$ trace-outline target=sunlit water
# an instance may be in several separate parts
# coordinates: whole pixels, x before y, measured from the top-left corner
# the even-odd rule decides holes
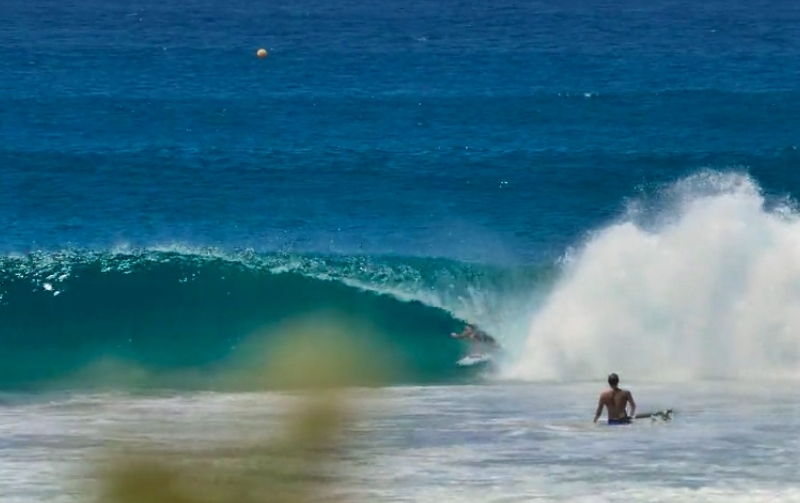
[[[348,431],[353,450],[343,460],[345,479],[338,491],[353,501],[690,501],[800,501],[798,481],[800,395],[789,384],[748,386],[729,384],[632,387],[640,411],[675,408],[673,421],[640,421],[632,426],[593,425],[591,421],[600,385],[498,385],[385,389],[357,392],[360,418]],[[45,402],[11,402],[0,411],[0,492],[7,503],[87,501],[84,482],[91,481],[92,457],[113,439],[192,448],[220,445],[278,429],[278,422],[286,402],[282,397],[266,394],[202,394],[189,396],[144,398],[119,395],[74,396]]]

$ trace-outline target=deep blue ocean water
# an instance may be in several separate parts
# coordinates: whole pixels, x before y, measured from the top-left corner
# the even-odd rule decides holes
[[[638,207],[650,224],[667,215],[671,194],[710,190],[719,198],[750,186],[744,198],[766,206],[743,219],[735,212],[704,213],[709,224],[670,249],[690,262],[710,249],[691,247],[708,237],[719,250],[736,250],[742,242],[715,236],[711,226],[735,222],[752,226],[746,235],[776,249],[776,262],[793,254],[794,240],[776,238],[769,208],[800,196],[800,5],[787,1],[721,2],[460,1],[260,2],[193,0],[185,2],[4,0],[0,10],[0,276],[0,388],[13,388],[64,377],[101,357],[117,358],[159,368],[196,367],[223,360],[249,334],[284,320],[322,311],[344,314],[393,342],[410,370],[404,379],[437,382],[460,377],[453,364],[464,349],[447,336],[466,320],[481,323],[520,354],[533,316],[562,282],[565,257]],[[706,291],[713,300],[730,273],[763,263],[746,257],[708,280],[698,268],[685,290]],[[579,334],[560,341],[558,370],[574,370],[582,360],[563,348],[590,351]],[[681,313],[674,296],[663,296],[646,305],[655,318]],[[765,323],[792,324],[792,296],[787,296]],[[637,290],[645,297],[648,281],[593,292],[597,299]],[[733,316],[709,304],[695,305],[715,321]],[[622,270],[590,257],[578,262],[612,273]],[[709,362],[700,358],[690,367],[702,374]],[[791,340],[787,367],[798,368]],[[705,323],[710,332],[728,330],[724,324]],[[643,369],[656,357],[642,349]],[[707,351],[721,340],[712,336],[703,344]],[[795,278],[791,265],[776,277]],[[254,55],[262,46],[270,52],[263,60]],[[670,271],[667,262],[655,262],[654,269]],[[732,356],[727,370],[742,371]],[[584,311],[557,314],[572,320]],[[778,234],[797,235],[794,226]]]

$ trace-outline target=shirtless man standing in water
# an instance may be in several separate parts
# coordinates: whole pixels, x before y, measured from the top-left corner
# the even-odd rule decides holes
[[[608,409],[608,424],[631,424],[631,418],[635,417],[636,405],[632,395],[630,391],[619,388],[619,378],[617,374],[611,373],[608,377],[608,383],[611,389],[604,391],[600,394],[594,421],[596,423],[602,413],[604,407]],[[631,407],[630,414],[626,410],[629,403]]]

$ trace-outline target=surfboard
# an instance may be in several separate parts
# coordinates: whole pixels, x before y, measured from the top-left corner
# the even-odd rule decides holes
[[[479,354],[472,354],[462,358],[455,363],[459,366],[472,366],[484,363],[489,363],[492,359],[492,355],[484,353]]]
[[[667,421],[672,419],[674,412],[671,408],[663,410],[645,413],[636,414],[634,417],[635,420],[646,419],[658,420],[662,420]]]
[[[645,419],[649,419],[653,422],[660,421],[668,421],[672,419],[673,413],[673,409],[667,409],[663,410],[637,414],[631,418],[624,420],[607,420],[606,424],[610,426],[629,425]]]

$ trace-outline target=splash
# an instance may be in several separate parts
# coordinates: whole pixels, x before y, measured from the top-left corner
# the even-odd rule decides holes
[[[504,370],[504,377],[526,380],[565,380],[602,379],[611,370],[620,373],[623,380],[678,381],[689,379],[766,379],[794,377],[800,369],[800,221],[788,201],[768,201],[752,179],[742,174],[704,172],[678,182],[659,195],[655,211],[648,210],[645,199],[632,204],[624,219],[595,233],[571,259],[561,277],[533,317],[526,340],[515,361]]]

